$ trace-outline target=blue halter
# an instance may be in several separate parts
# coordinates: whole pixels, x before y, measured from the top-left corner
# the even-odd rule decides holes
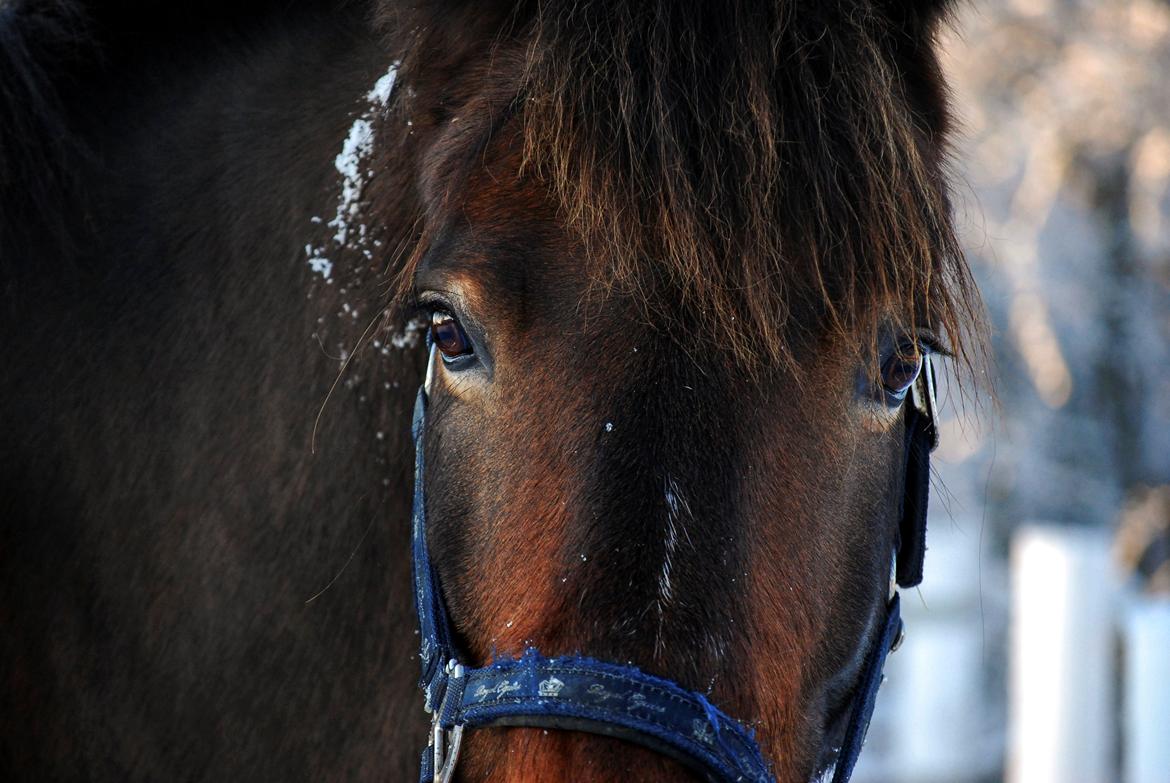
[[[487,726],[524,726],[575,730],[622,738],[676,759],[712,783],[769,783],[775,779],[751,731],[712,704],[704,695],[632,667],[578,656],[547,657],[531,647],[518,659],[500,659],[483,668],[467,668],[458,658],[438,577],[430,560],[426,537],[425,460],[423,444],[428,402],[426,385],[418,391],[412,427],[416,452],[412,531],[413,582],[420,633],[421,686],[426,710],[433,715],[431,741],[422,756],[421,783],[446,783],[453,775],[464,729]],[[921,581],[930,451],[935,444],[933,379],[929,357],[914,391],[914,406],[906,406],[907,489],[897,555],[897,583],[905,588]],[[868,653],[851,704],[844,740],[838,754],[831,783],[846,783],[853,772],[873,710],[886,655],[900,643],[902,629],[897,592],[891,589],[883,629]]]

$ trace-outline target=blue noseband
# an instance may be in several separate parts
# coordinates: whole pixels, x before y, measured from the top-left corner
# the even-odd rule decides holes
[[[547,657],[531,647],[518,659],[501,659],[479,669],[464,666],[455,650],[442,592],[427,547],[424,438],[428,401],[425,386],[418,392],[413,419],[413,436],[416,452],[412,531],[413,580],[421,643],[420,653],[425,709],[433,715],[431,740],[422,757],[421,782],[449,782],[454,771],[463,730],[482,726],[527,726],[583,731],[625,739],[676,759],[712,783],[774,781],[774,777],[750,729],[731,718],[700,693],[631,667],[578,656]],[[930,453],[936,437],[933,425],[933,378],[928,357],[906,419],[907,488],[897,554],[897,583],[905,588],[921,580]],[[845,783],[852,773],[871,717],[887,653],[898,645],[902,629],[897,592],[891,591],[882,629],[868,653],[851,701],[843,744],[839,750],[831,783]]]

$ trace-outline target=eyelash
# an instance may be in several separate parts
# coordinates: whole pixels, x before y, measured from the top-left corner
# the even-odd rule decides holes
[[[919,330],[915,335],[917,344],[920,350],[926,355],[937,355],[946,358],[954,358],[953,352],[945,342],[936,334],[928,330]]]
[[[442,312],[451,313],[453,308],[443,297],[432,292],[421,293],[413,290],[405,309],[411,319],[421,319],[428,322],[433,312]]]

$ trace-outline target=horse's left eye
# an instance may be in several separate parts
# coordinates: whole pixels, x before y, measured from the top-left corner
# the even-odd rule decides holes
[[[923,364],[922,352],[916,346],[901,349],[883,363],[881,370],[881,381],[886,393],[895,399],[900,400],[904,398],[911,387],[917,379]]]
[[[432,314],[431,325],[431,336],[434,344],[446,359],[453,359],[473,353],[473,347],[462,327],[449,313],[437,311]]]

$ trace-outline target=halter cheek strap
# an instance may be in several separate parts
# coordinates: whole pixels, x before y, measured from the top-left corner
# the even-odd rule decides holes
[[[487,726],[525,726],[577,730],[625,739],[676,759],[712,783],[769,783],[775,779],[751,731],[716,707],[704,695],[632,667],[578,656],[547,657],[530,647],[517,659],[501,659],[479,669],[464,666],[457,655],[439,581],[427,549],[424,440],[430,379],[416,398],[412,431],[416,450],[412,523],[412,563],[415,604],[419,622],[421,678],[426,710],[433,715],[431,740],[422,757],[421,783],[449,782],[454,770],[464,729]],[[846,783],[853,770],[872,714],[886,654],[897,646],[903,631],[896,592],[887,605],[884,628],[869,651],[851,704],[844,742],[839,751],[832,783]],[[921,543],[907,540],[925,532],[925,491],[908,485],[897,557],[899,585],[905,586],[902,568],[903,552],[919,560],[910,570],[921,576]],[[920,409],[907,406],[908,460],[915,446],[930,450],[933,426],[918,426],[917,417],[931,418],[933,407]],[[912,475],[908,461],[907,480],[926,482],[929,464]],[[919,513],[924,517],[908,525],[906,519]]]
[[[929,491],[930,465],[930,454],[938,444],[939,437],[936,425],[936,387],[933,366],[930,357],[925,356],[919,380],[912,387],[910,404],[905,406],[905,488],[896,557],[896,581],[899,586],[905,588],[916,586],[922,581]]]
[[[939,442],[936,421],[936,383],[931,358],[925,355],[920,376],[912,387],[910,404],[904,407],[905,457],[904,474],[905,482],[886,623],[881,635],[868,654],[854,695],[842,746],[839,750],[831,783],[845,783],[849,780],[861,751],[875,705],[877,692],[883,679],[882,672],[886,656],[899,647],[904,633],[896,587],[909,588],[917,585],[922,581],[930,476],[929,455]]]

